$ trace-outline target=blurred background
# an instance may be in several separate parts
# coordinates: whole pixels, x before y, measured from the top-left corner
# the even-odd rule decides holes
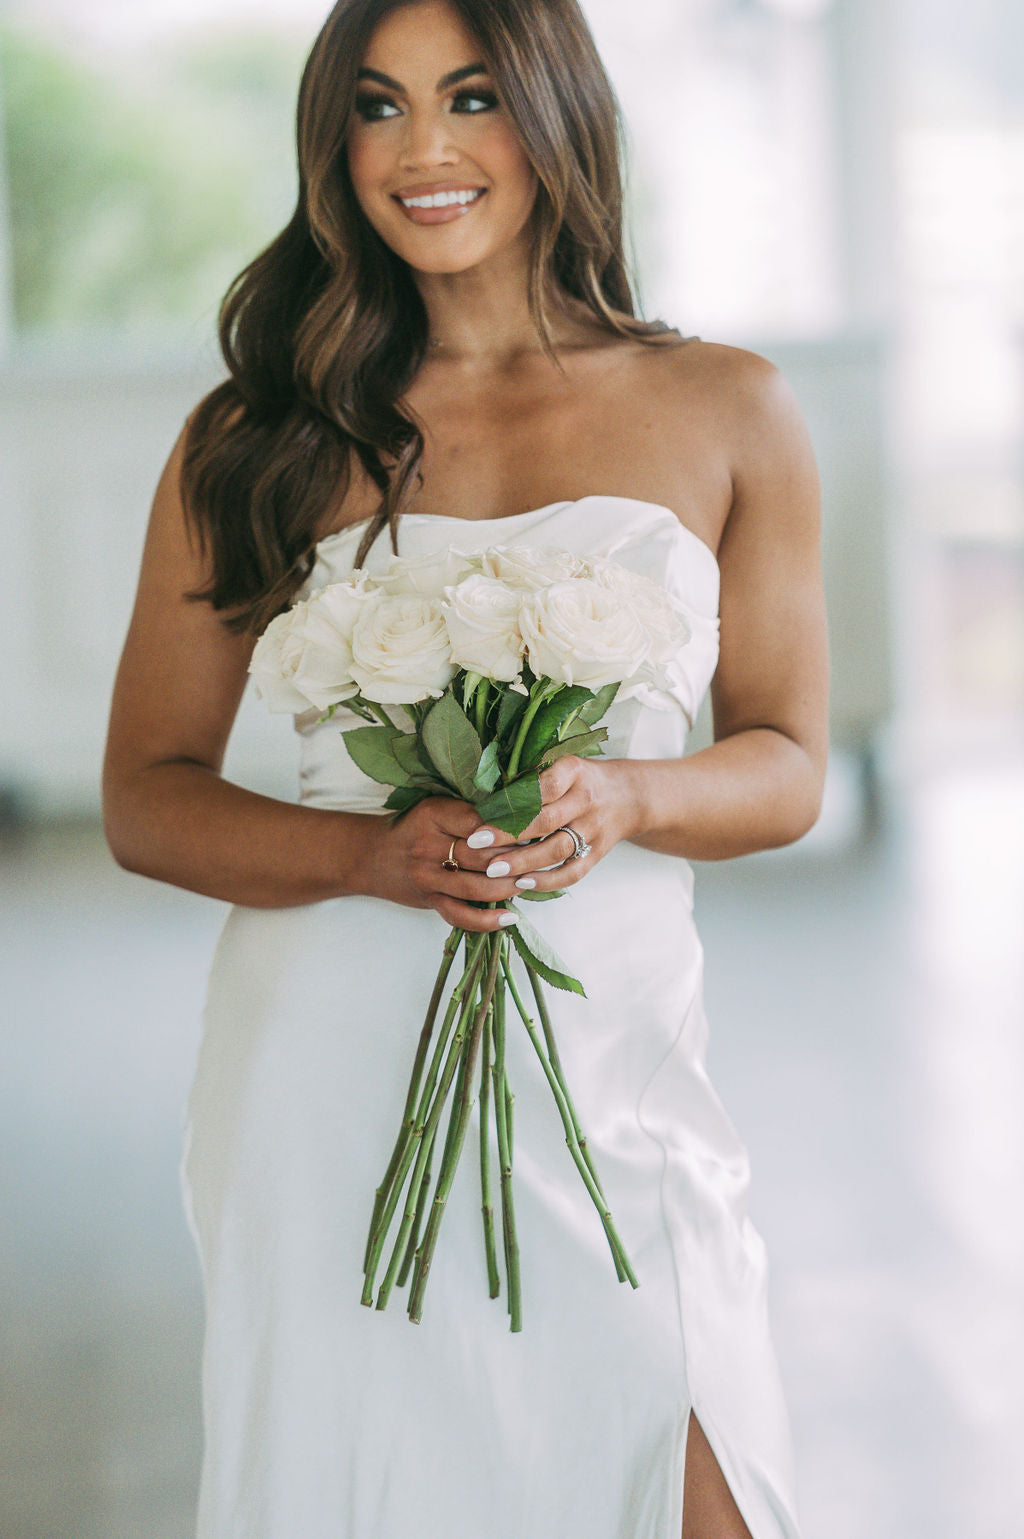
[[[643,309],[695,334],[764,352],[788,374],[805,410],[821,464],[834,667],[833,760],[822,823],[799,847],[698,870],[698,907],[708,958],[712,1076],[752,1152],[754,1217],[770,1248],[777,1343],[794,1426],[807,1539],[894,1534],[909,1539],[1018,1539],[1024,1493],[1024,1227],[1024,10],[1005,0],[635,0],[584,0],[628,119],[634,260]],[[188,408],[219,378],[215,308],[228,280],[285,222],[294,200],[292,117],[299,70],[327,6],[300,0],[0,0],[0,525],[6,666],[0,673],[0,1052],[0,1418],[0,1531],[6,1539],[185,1539],[192,1529],[200,1449],[201,1288],[177,1189],[181,1118],[197,1048],[204,981],[223,907],[117,871],[98,833],[98,778],[106,714],[154,483]],[[232,743],[229,774],[275,794],[293,795],[291,733],[247,701]]]

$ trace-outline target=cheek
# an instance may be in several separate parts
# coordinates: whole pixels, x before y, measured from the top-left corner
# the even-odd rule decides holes
[[[536,185],[535,172],[519,141],[506,123],[498,119],[491,122],[484,131],[480,129],[476,144],[470,153],[475,153],[481,164],[498,182],[527,196],[532,195]]]
[[[358,200],[362,205],[379,180],[384,168],[379,146],[375,146],[369,138],[360,135],[356,129],[349,139],[346,152],[351,181]]]

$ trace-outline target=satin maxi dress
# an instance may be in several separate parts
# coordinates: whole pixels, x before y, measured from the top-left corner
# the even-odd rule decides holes
[[[447,1207],[419,1325],[409,1322],[401,1289],[383,1312],[360,1305],[363,1254],[373,1196],[395,1141],[421,1021],[448,928],[437,914],[358,895],[279,910],[231,909],[215,954],[196,1070],[185,1110],[181,1174],[186,1214],[199,1252],[206,1302],[202,1379],[204,1443],[196,1539],[680,1539],[688,1417],[697,1415],[753,1539],[798,1539],[789,1429],[768,1318],[766,1251],[747,1214],[748,1155],[706,1074],[701,944],[693,921],[693,875],[687,861],[621,842],[560,900],[523,907],[586,988],[586,999],[548,990],[563,1066],[618,1230],[641,1285],[618,1284],[601,1223],[568,1152],[552,1095],[526,1033],[509,1017],[508,1070],[515,1099],[514,1190],[521,1259],[524,1329],[510,1334],[504,1300],[489,1299],[480,1207],[477,1107]],[[493,521],[404,514],[399,536],[402,555],[510,544],[604,555],[665,584],[693,631],[674,664],[669,691],[615,703],[607,716],[609,756],[678,757],[717,664],[719,573],[714,554],[665,507],[617,496],[586,496]],[[327,723],[300,717],[300,800],[312,806],[376,812],[388,792],[358,771],[344,747],[342,717]],[[363,524],[322,540],[305,593],[350,575]],[[384,532],[365,563],[372,572],[392,554]]]

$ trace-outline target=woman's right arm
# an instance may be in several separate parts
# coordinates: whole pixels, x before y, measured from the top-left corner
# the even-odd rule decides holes
[[[474,809],[462,802],[432,797],[393,826],[384,817],[294,805],[252,792],[220,778],[226,744],[244,690],[254,637],[231,635],[209,603],[186,598],[208,576],[182,507],[179,483],[185,436],[183,432],[160,479],[146,538],[137,598],[115,685],[103,780],[105,828],[113,855],[124,868],[206,895],[252,907],[285,907],[348,894],[368,894],[420,908],[435,907],[449,923],[475,930],[494,929],[497,913],[470,907],[466,898],[494,898],[494,883],[481,876],[445,873],[439,865],[453,838],[463,839],[480,824]],[[467,851],[463,865],[485,859]]]
[[[299,807],[251,792],[221,779],[224,752],[245,684],[254,637],[231,635],[209,603],[190,601],[185,595],[205,582],[206,572],[181,504],[179,481],[185,436],[183,432],[160,479],[146,538],[135,606],[115,685],[103,778],[104,814],[107,837],[116,860],[127,869],[214,897],[257,907],[290,906],[359,890],[357,873],[371,857],[376,834],[370,817]]]

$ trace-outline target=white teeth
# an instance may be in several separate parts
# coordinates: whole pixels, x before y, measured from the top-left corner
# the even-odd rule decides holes
[[[428,195],[399,199],[406,208],[438,208],[456,204],[465,205],[475,201],[482,195],[482,189],[469,189],[465,190],[441,192]]]

